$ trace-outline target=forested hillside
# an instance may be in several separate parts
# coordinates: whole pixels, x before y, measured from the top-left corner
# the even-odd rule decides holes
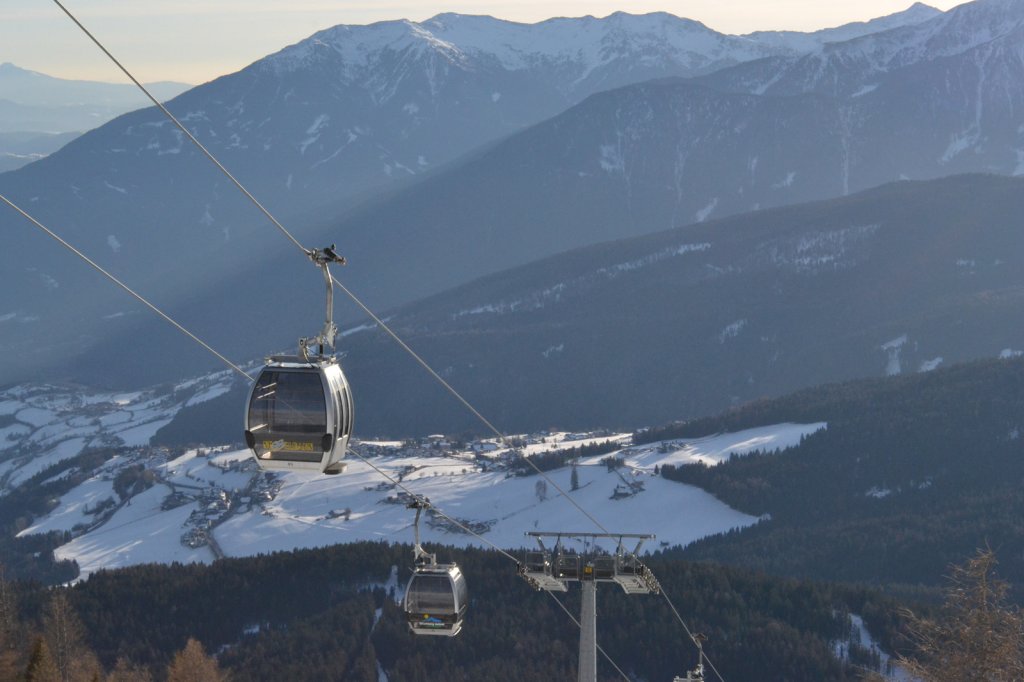
[[[1020,438],[1024,421],[1024,360],[983,361],[914,376],[831,385],[802,391],[780,399],[758,401],[713,418],[697,420],[637,434],[638,441],[654,441],[787,421],[828,421],[828,428],[805,439],[800,446],[775,455],[735,458],[719,466],[664,467],[663,476],[702,487],[738,509],[771,518],[751,528],[698,542],[685,550],[683,556],[746,565],[781,574],[876,583],[938,584],[951,563],[960,563],[986,542],[1000,553],[1003,574],[1019,585],[1024,577],[1024,443]]]
[[[576,668],[578,629],[547,595],[534,592],[515,575],[515,566],[494,552],[441,550],[459,561],[468,577],[472,602],[464,630],[457,638],[413,638],[386,584],[392,566],[399,567],[399,585],[408,577],[408,547],[366,543],[219,562],[209,566],[147,566],[97,574],[68,592],[69,602],[83,624],[83,646],[95,652],[101,665],[109,670],[120,660],[161,672],[191,636],[219,655],[219,664],[237,680],[378,680],[377,662],[393,682],[420,680],[548,680],[572,678]],[[870,592],[758,576],[747,571],[656,559],[649,562],[691,628],[710,637],[705,649],[726,679],[789,682],[859,679],[855,667],[835,657],[831,644],[846,639],[851,628],[848,613],[862,614],[882,630],[893,605]],[[598,642],[622,669],[645,680],[668,680],[695,663],[696,651],[662,599],[655,596],[628,596],[612,586],[599,589]],[[38,616],[48,611],[51,592],[22,584],[15,592],[23,634],[45,629]],[[579,613],[579,591],[561,596],[570,612]],[[622,679],[602,660],[599,664],[600,680]],[[853,651],[856,662],[870,662],[869,651]]]

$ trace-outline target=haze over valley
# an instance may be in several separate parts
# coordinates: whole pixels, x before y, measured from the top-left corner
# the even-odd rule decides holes
[[[602,587],[598,638],[608,650],[594,679],[669,680],[703,662],[686,631],[706,632],[718,679],[790,680],[931,679],[908,611],[935,613],[951,568],[994,548],[1011,617],[1024,581],[1024,470],[1024,1],[975,0],[944,10],[918,3],[898,13],[811,32],[766,29],[735,36],[666,12],[554,18],[532,24],[460,13],[327,27],[205,84],[147,83],[188,134],[132,85],[56,78],[0,59],[0,272],[0,675],[27,676],[50,636],[53,593],[82,620],[78,677],[129,669],[169,680],[190,637],[235,679],[498,679],[527,658],[520,680],[576,676],[579,628],[528,587],[559,590],[574,580],[527,559],[528,531],[564,533],[541,548],[555,559],[615,557],[614,578],[627,594]],[[428,550],[459,561],[472,595],[462,635],[418,638],[407,627],[403,587],[412,574],[413,503]],[[255,381],[263,368],[298,373],[303,362],[268,358],[325,345],[324,278],[309,258],[332,275],[338,358],[348,383],[317,384],[314,408],[281,377]],[[274,408],[304,416],[324,411],[324,421],[278,438]],[[631,552],[616,533],[656,535]],[[91,266],[44,232],[50,230],[92,260]],[[570,585],[566,609],[584,609]],[[33,638],[7,646],[19,627]]]

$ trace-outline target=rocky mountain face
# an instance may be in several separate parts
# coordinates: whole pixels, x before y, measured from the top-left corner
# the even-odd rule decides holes
[[[812,52],[828,43],[837,43],[855,39],[868,35],[924,22],[943,13],[939,10],[918,1],[905,11],[863,22],[856,22],[837,27],[807,33],[791,31],[759,31],[748,34],[745,37],[754,41],[796,54]]]
[[[400,21],[328,29],[238,72],[191,90],[170,102],[169,108],[273,211],[299,226],[292,228],[305,240],[325,218],[316,211],[326,204],[347,208],[380,187],[405,183],[471,150],[555,114],[596,91],[644,79],[697,74],[775,52],[750,40],[718,34],[695,22],[663,14],[642,16],[617,14],[605,19],[566,19],[525,26],[483,17],[442,15],[422,24]],[[252,273],[283,245],[266,223],[158,111],[147,109],[128,114],[85,135],[48,158],[0,178],[1,191],[163,305],[187,305],[224,276]],[[0,317],[8,316],[3,349],[28,349],[33,367],[128,330],[117,323],[133,312],[117,291],[96,291],[92,274],[54,252],[11,213],[0,216],[10,240],[0,260],[17,282],[0,294]],[[48,263],[25,263],[27,253],[53,254]],[[25,80],[31,76],[8,66],[4,77]],[[18,364],[3,369],[16,375]]]
[[[949,66],[947,59],[966,59],[974,62],[986,88],[1001,84],[987,82],[990,77],[997,77],[1007,58],[1020,48],[1020,31],[1024,18],[1024,6],[1014,0],[975,0],[921,22],[905,24],[845,41],[829,43],[802,55],[755,63],[721,73],[714,80],[716,87],[761,94],[789,95],[806,92],[852,97],[876,86],[906,68],[929,64],[938,69]]]
[[[1019,355],[1024,347],[1024,281],[1019,217],[1024,209],[1024,181],[992,176],[964,176],[921,183],[898,183],[846,198],[761,212],[574,251],[484,279],[416,305],[392,317],[392,325],[488,415],[511,430],[553,425],[631,427],[712,413],[749,400],[839,380],[920,372],[975,358]],[[361,427],[372,433],[424,429],[429,424],[471,428],[472,418],[438,389],[381,334],[361,331],[342,340],[360,407]]]
[[[599,93],[562,114],[500,142],[484,152],[383,201],[352,211],[330,229],[352,254],[351,276],[382,305],[456,285],[465,277],[523,263],[578,246],[765,208],[846,195],[902,179],[929,179],[970,172],[1024,174],[1024,33],[1024,5],[993,1],[973,3],[920,23],[840,43],[830,43],[807,57],[763,59],[698,78],[648,82]],[[415,256],[411,262],[394,258],[403,248]]]
[[[840,380],[921,372],[972,359],[1019,355],[1024,349],[1024,262],[1019,217],[1024,209],[1024,179],[977,175],[888,185],[845,198],[762,211],[571,251],[479,280],[391,313],[388,320],[403,338],[501,428],[513,431],[546,428],[631,428],[717,412],[750,400]],[[480,428],[473,418],[384,335],[369,328],[349,333],[340,340],[357,405],[357,430],[364,435],[397,435]],[[240,394],[203,409],[236,420]]]
[[[554,20],[531,26],[444,14],[422,24],[399,22],[329,29],[237,73],[192,90],[173,101],[170,108],[307,244],[337,242],[353,262],[344,277],[377,308],[394,305],[562,250],[768,206],[842,194],[917,171],[873,151],[907,141],[893,127],[904,99],[885,100],[883,88],[845,100],[815,92],[789,96],[731,91],[732,63],[791,63],[773,45],[714,33],[699,24],[666,15],[613,15],[605,19]],[[229,353],[250,357],[288,343],[317,317],[316,274],[156,112],[145,110],[123,116],[26,169],[0,176],[0,189]],[[95,276],[10,214],[0,217],[12,239],[0,262],[18,278],[0,296],[0,318],[6,326],[2,350],[20,358],[2,370],[12,379],[50,365],[65,373],[84,352],[109,358],[135,352],[138,364],[115,363],[100,374],[108,380],[171,378],[197,362],[149,352],[164,347],[167,337],[140,335],[139,308],[115,290],[96,289]],[[723,87],[663,77],[723,72]],[[931,24],[918,9],[889,23]],[[49,260],[26,262],[24,254],[46,252]],[[653,78],[659,81],[606,90],[630,81]],[[950,163],[935,174],[974,168]]]

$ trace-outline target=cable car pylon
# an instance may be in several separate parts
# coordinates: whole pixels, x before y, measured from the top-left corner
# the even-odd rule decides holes
[[[541,551],[528,551],[518,573],[537,590],[566,592],[569,582],[580,582],[583,591],[580,622],[581,630],[579,650],[578,682],[597,682],[596,606],[597,582],[615,582],[628,594],[659,594],[662,588],[652,572],[636,558],[643,543],[654,538],[652,534],[628,534],[557,532],[527,532],[527,536],[536,538]],[[568,552],[562,545],[562,538],[590,540],[585,546],[595,547],[591,551],[582,553]],[[619,540],[614,555],[599,552],[592,541],[603,538]],[[632,552],[626,551],[622,542],[629,539],[638,541]],[[548,550],[543,543],[543,538],[555,538],[554,550]]]

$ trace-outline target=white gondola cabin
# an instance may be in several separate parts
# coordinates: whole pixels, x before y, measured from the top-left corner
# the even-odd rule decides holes
[[[406,588],[403,606],[410,629],[418,635],[456,636],[461,630],[468,602],[468,593],[465,579],[459,567],[455,564],[417,566]]]
[[[354,407],[349,384],[335,356],[325,353],[325,347],[334,350],[337,328],[333,322],[333,279],[329,270],[329,263],[345,263],[344,259],[337,255],[333,246],[308,252],[310,258],[322,271],[326,288],[325,324],[317,336],[299,339],[299,356],[271,356],[256,379],[250,392],[245,414],[245,441],[259,465],[268,470],[303,470],[335,475],[344,469],[344,458],[352,430]]]
[[[420,544],[419,523],[422,511],[430,508],[429,499],[417,496],[407,507],[416,510],[414,525],[414,571],[407,585],[403,602],[403,608],[411,631],[416,635],[456,636],[461,630],[468,603],[468,592],[465,579],[457,563],[439,564],[435,554],[426,552]]]
[[[246,414],[245,435],[246,442],[261,467],[270,470],[307,470],[329,474],[340,473],[353,424],[353,403],[348,381],[334,357],[318,357],[305,360],[300,357],[272,357],[257,378],[250,393]]]

